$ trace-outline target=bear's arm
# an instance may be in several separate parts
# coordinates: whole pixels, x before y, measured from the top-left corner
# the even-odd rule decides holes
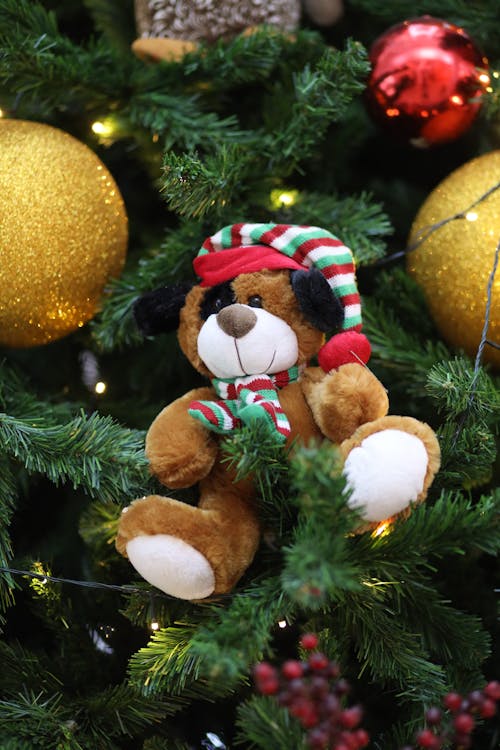
[[[146,437],[146,455],[150,463],[151,472],[164,484],[172,489],[189,487],[208,475],[214,463],[219,448],[214,435],[198,421],[188,414],[190,403],[196,400],[213,400],[216,396],[211,388],[205,387],[190,391],[164,408],[151,424]]]
[[[322,433],[334,443],[340,443],[351,436],[360,425],[374,420],[386,415],[388,410],[388,399],[386,391],[378,379],[365,367],[356,363],[348,363],[327,374],[319,368],[307,368],[300,383],[306,400],[313,414],[316,423]]]

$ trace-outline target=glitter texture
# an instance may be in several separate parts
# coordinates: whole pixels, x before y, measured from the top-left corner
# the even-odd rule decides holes
[[[95,313],[109,278],[119,274],[124,264],[128,233],[125,207],[117,186],[106,167],[89,148],[63,131],[42,124],[18,120],[0,120],[0,345],[23,347],[44,344],[62,337],[86,323]]]
[[[488,280],[492,270],[496,248],[500,238],[500,189],[497,189],[484,201],[471,209],[466,218],[451,221],[433,232],[420,247],[408,255],[408,269],[423,289],[432,315],[445,340],[453,346],[462,349],[472,357],[476,355],[485,319]],[[471,205],[500,181],[500,151],[494,151],[470,161],[449,175],[429,196],[418,213],[411,230],[409,244],[415,241],[419,231],[457,213],[467,211]],[[500,344],[500,272],[497,272],[493,288],[488,339]],[[486,345],[484,352],[484,360],[500,368],[500,351]]]

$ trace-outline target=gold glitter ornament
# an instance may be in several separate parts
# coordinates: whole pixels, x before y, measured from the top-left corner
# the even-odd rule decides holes
[[[500,182],[500,151],[493,151],[468,162],[449,175],[428,197],[420,209],[412,226],[409,241],[410,246],[431,226],[458,213],[466,213],[465,217],[450,221],[431,232],[422,244],[408,255],[408,270],[423,289],[432,316],[444,339],[452,346],[463,350],[472,357],[476,355],[485,321],[488,282],[493,266],[497,244],[500,240],[500,189],[493,190],[489,196],[477,205],[471,205]],[[487,339],[500,344],[500,268],[492,288],[492,301]],[[500,368],[500,351],[486,345],[483,359]]]
[[[119,274],[124,264],[128,233],[125,207],[117,186],[106,167],[88,147],[65,132],[46,125],[27,121],[0,119],[0,346],[26,347],[48,343],[64,336],[82,326],[95,314],[105,286],[110,278]]]

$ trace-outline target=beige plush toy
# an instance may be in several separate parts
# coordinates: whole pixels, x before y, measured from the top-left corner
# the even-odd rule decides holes
[[[220,453],[220,437],[253,420],[260,420],[278,442],[329,440],[339,448],[345,460],[343,472],[351,492],[348,504],[360,511],[366,526],[408,512],[411,504],[423,501],[439,464],[439,445],[431,427],[411,417],[389,416],[386,390],[364,364],[368,357],[366,339],[360,332],[361,312],[352,256],[342,242],[322,228],[271,224],[240,224],[226,227],[206,240],[193,264],[200,281],[197,285],[177,285],[146,294],[136,305],[136,318],[148,336],[177,327],[181,349],[195,368],[210,379],[213,385],[192,390],[166,407],[153,422],[146,437],[146,451],[153,473],[169,488],[184,488],[199,483],[200,497],[198,508],[169,497],[154,495],[134,501],[121,517],[116,545],[145,579],[165,592],[184,599],[198,599],[230,591],[252,561],[261,537],[253,480],[235,482]],[[338,331],[324,347],[325,331]],[[310,360],[318,354],[321,367],[309,367]]]
[[[136,21],[139,37],[131,46],[137,56],[154,61],[163,60],[176,60],[195,48],[200,41],[212,43],[219,39],[228,40],[242,33],[248,33],[260,25],[269,25],[288,33],[299,27],[302,3],[298,0],[175,0],[135,0]],[[305,10],[316,24],[325,26],[332,25],[342,14],[342,0],[304,0]]]

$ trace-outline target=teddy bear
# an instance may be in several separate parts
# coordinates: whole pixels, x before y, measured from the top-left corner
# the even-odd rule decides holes
[[[361,514],[365,528],[409,512],[411,504],[422,502],[440,464],[440,449],[435,433],[427,424],[408,416],[389,416],[387,391],[366,365],[370,346],[361,331],[361,308],[352,253],[336,236],[319,227],[249,223],[227,226],[206,240],[192,263],[199,282],[176,283],[147,293],[136,301],[135,314],[138,325],[146,336],[178,329],[179,346],[195,369],[210,379],[212,385],[193,389],[164,408],[147,431],[145,450],[153,473],[169,489],[186,488],[198,484],[200,498],[197,507],[167,496],[152,495],[135,500],[122,512],[115,545],[143,578],[167,594],[183,599],[197,600],[231,591],[251,563],[261,538],[255,487],[251,477],[236,481],[220,450],[221,438],[258,419],[275,441],[289,448],[296,441],[330,441],[342,455],[349,505]],[[325,332],[334,334],[325,342]]]
[[[291,32],[298,27],[301,14],[301,4],[299,0],[223,0],[139,0],[135,0],[135,15],[139,37],[132,43],[132,49],[138,57],[152,61],[180,59],[183,55],[195,49],[200,41],[212,43],[219,39],[229,40],[241,33],[249,33],[260,25],[269,25],[285,32]],[[341,16],[343,9],[342,0],[304,0],[304,8],[313,22],[322,26],[330,26]]]

